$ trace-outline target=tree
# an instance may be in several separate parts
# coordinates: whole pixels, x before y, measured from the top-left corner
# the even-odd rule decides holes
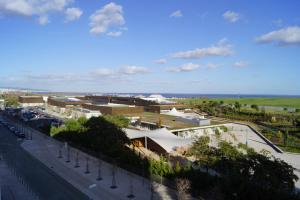
[[[219,146],[219,150],[222,156],[227,158],[234,159],[234,160],[238,158],[238,157],[242,155],[241,154],[238,150],[238,149],[233,146],[229,143],[225,141],[221,141],[218,146]]]
[[[235,109],[236,108],[239,112],[241,108],[241,104],[240,103],[236,101],[234,105]]]
[[[282,139],[283,139],[283,135],[281,131],[280,130],[276,133],[276,137],[280,140],[278,141],[283,142]]]
[[[258,105],[254,104],[253,105],[252,103],[251,108],[257,111],[259,111],[259,109]]]
[[[212,160],[213,153],[212,149],[209,145],[210,138],[207,136],[201,136],[195,141],[189,151],[189,154],[195,156],[197,160],[200,164],[205,163],[205,165],[208,172],[208,165],[209,165],[211,160]]]
[[[129,126],[130,120],[127,118],[123,116],[122,116],[106,115],[102,117],[107,120],[107,121],[112,123],[121,128],[127,128]]]
[[[173,171],[172,169],[165,158],[161,156],[159,161],[154,160],[150,160],[150,164],[149,169],[150,167],[150,172],[151,174],[155,174],[161,176],[161,177],[169,175],[173,173]]]
[[[179,161],[176,161],[175,168],[174,167],[174,172],[178,174],[181,172],[181,167]]]
[[[292,199],[294,188],[294,182],[298,180],[298,177],[294,174],[294,170],[292,166],[279,159],[277,159],[271,156],[267,155],[267,152],[263,152],[259,154],[254,151],[246,154],[238,152],[236,148],[227,143],[223,143],[223,147],[220,148],[222,159],[216,165],[215,169],[222,175],[221,178],[222,189],[228,197],[224,199]]]
[[[18,96],[14,95],[5,95],[4,98],[5,102],[5,106],[8,107],[17,107],[19,104],[18,100]]]
[[[283,132],[283,143],[286,147],[287,146],[289,134],[288,131],[284,131],[286,132]]]
[[[297,127],[300,127],[300,118],[297,118],[293,120],[293,124]]]

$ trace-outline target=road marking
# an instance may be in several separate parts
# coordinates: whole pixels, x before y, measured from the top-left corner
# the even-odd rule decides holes
[[[89,186],[89,189],[95,188],[97,185],[95,184],[93,184]]]

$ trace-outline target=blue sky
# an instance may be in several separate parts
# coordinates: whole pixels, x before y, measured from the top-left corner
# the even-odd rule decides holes
[[[298,0],[258,1],[217,0],[213,1],[191,0],[174,0],[156,1],[132,0],[128,1],[80,0],[0,0],[0,87],[19,87],[51,90],[56,91],[101,92],[209,93],[254,94],[285,94],[300,95],[300,89],[300,16],[299,12],[300,4]]]

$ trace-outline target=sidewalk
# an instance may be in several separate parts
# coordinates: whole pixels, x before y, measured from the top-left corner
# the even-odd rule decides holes
[[[32,133],[33,140],[24,140],[22,147],[67,181],[79,190],[94,200],[101,199],[109,200],[118,199],[129,199],[129,195],[134,196],[134,199],[141,199],[145,200],[149,199],[162,199],[166,200],[176,199],[176,191],[175,191],[157,183],[153,183],[141,177],[117,167],[113,170],[113,167],[113,166],[103,161],[101,163],[101,176],[102,180],[98,182],[97,178],[99,173],[99,160],[96,158],[88,155],[76,149],[70,147],[70,162],[67,162],[67,149],[64,144],[56,140],[28,127]],[[76,162],[76,155],[78,151],[78,159],[79,167],[75,168]],[[89,160],[88,165],[89,173],[86,173],[87,157]],[[62,158],[58,158],[60,147],[62,150]],[[115,170],[115,184],[113,184],[113,172]],[[115,189],[110,188],[112,185],[117,186]],[[151,184],[153,189],[153,194],[151,191]]]

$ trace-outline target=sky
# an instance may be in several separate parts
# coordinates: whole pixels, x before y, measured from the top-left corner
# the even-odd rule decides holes
[[[56,91],[82,92],[167,93],[232,94],[271,94],[300,95],[300,0],[251,0],[246,1],[234,0],[120,0],[113,1],[99,0],[0,0],[0,87],[17,87]]]

